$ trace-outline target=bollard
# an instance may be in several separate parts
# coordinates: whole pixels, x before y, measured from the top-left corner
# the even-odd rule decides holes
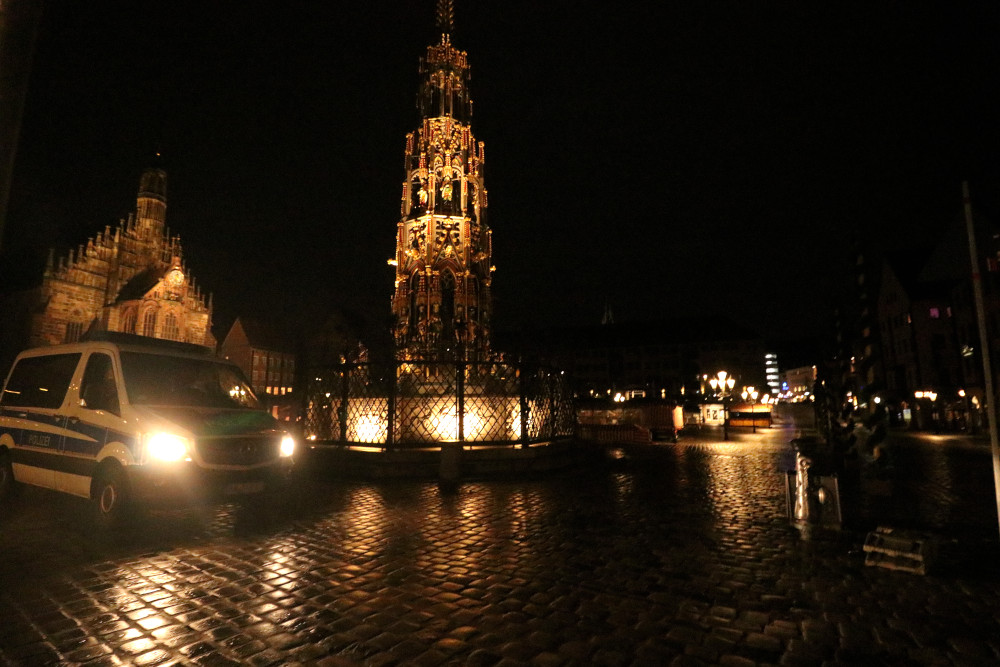
[[[824,464],[823,443],[814,438],[797,438],[791,443],[795,451],[795,470],[786,472],[786,498],[788,514],[795,527],[803,531],[803,536],[808,537],[814,526],[818,527],[839,529],[842,522],[840,503],[839,482],[836,474]]]
[[[442,443],[440,452],[439,475],[439,487],[443,490],[455,490],[458,485],[460,477],[461,458],[462,448],[461,443]]]
[[[813,496],[810,492],[809,470],[812,466],[812,459],[801,454],[801,452],[796,452],[796,462],[795,499],[793,517],[797,522],[808,522],[815,513],[812,509],[814,502]]]

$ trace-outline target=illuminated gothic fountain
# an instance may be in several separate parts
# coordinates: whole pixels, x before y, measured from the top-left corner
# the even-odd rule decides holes
[[[311,371],[312,381],[308,392],[305,434],[315,448],[392,453],[442,450],[443,443],[452,443],[463,452],[463,461],[529,458],[572,437],[575,418],[565,377],[536,364],[530,368],[491,351],[491,231],[486,221],[487,195],[483,175],[485,152],[483,142],[477,142],[471,129],[472,103],[468,88],[470,72],[466,53],[452,46],[453,12],[451,0],[439,0],[437,10],[440,43],[428,47],[420,68],[421,80],[418,97],[421,124],[406,136],[400,219],[397,225],[395,257],[388,262],[395,267],[395,288],[391,303],[396,354],[390,366],[379,371],[365,359],[347,360],[335,367]]]

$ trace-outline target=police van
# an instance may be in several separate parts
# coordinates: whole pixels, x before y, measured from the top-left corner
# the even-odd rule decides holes
[[[117,523],[134,502],[193,501],[210,497],[260,494],[285,479],[295,448],[295,441],[262,406],[238,367],[200,346],[103,331],[82,342],[31,349],[19,354],[7,376],[0,399],[0,498],[22,482],[93,500],[97,521],[106,527]]]

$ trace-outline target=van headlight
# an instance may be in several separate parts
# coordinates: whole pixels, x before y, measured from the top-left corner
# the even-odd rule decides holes
[[[190,439],[167,432],[156,432],[147,436],[146,450],[151,459],[166,462],[174,462],[189,458]]]
[[[280,445],[280,457],[289,457],[293,455],[295,448],[295,441],[293,437],[289,435],[286,435],[282,437]]]

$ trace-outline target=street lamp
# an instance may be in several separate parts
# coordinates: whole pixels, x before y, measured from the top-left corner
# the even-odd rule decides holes
[[[735,379],[726,372],[727,371],[722,370],[709,380],[709,383],[715,392],[719,394],[721,398],[725,398],[727,391],[731,391],[735,384]]]
[[[754,386],[746,386],[741,393],[741,395],[744,401],[750,400],[751,414],[752,432],[756,434],[755,403],[759,394]]]
[[[719,395],[723,405],[724,433],[724,440],[728,440],[728,418],[725,400],[727,389],[730,393],[735,384],[735,380],[727,371],[719,370],[716,375],[709,380],[709,383],[715,393]]]

